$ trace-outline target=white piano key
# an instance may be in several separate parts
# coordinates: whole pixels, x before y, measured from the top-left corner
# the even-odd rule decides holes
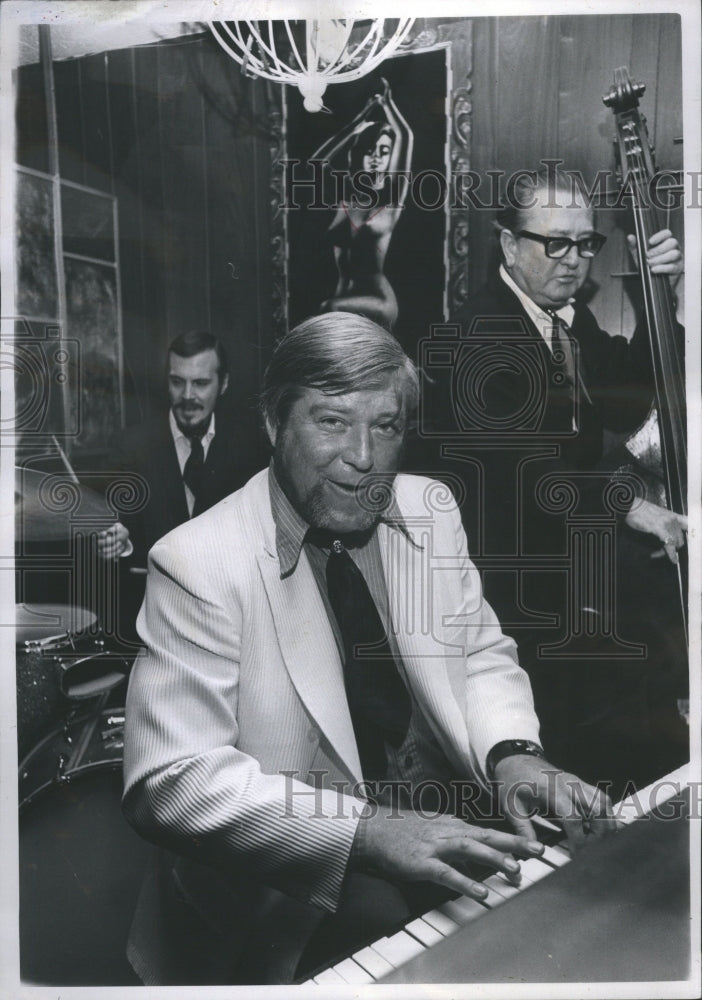
[[[534,883],[553,873],[553,868],[546,864],[541,860],[537,858],[530,858],[520,863],[523,882],[527,882]]]
[[[519,893],[522,887],[509,882],[505,876],[500,873],[496,873],[485,880],[483,883],[486,887],[492,890],[504,899],[508,899]]]
[[[410,922],[406,929],[409,935],[428,948],[472,920],[489,911],[491,898],[496,897],[501,902],[505,891],[511,896],[567,863],[571,858],[564,839],[560,844],[546,847],[541,858],[521,862],[523,885],[519,887],[512,886],[500,873],[493,874],[485,883],[491,894],[484,905],[469,897],[463,897],[450,901]],[[691,780],[689,765],[667,775],[614,806],[615,817],[627,824],[646,815],[654,808],[680,792]],[[329,985],[340,985],[347,983],[361,984],[381,980],[393,970],[392,964],[375,951],[373,946],[368,946],[357,953],[350,959],[346,959],[308,981]],[[496,880],[502,881],[503,885],[495,884]],[[361,975],[364,979],[351,978]]]
[[[437,907],[438,911],[449,918],[461,927],[473,920],[479,918],[487,913],[486,907],[470,897],[463,896],[453,900],[448,901]]]
[[[484,882],[482,883],[488,890],[488,895],[485,899],[481,900],[482,905],[490,909],[491,909],[499,905],[503,902],[503,897],[495,892],[496,891]]]
[[[613,810],[615,818],[624,825],[628,825],[643,816],[648,814],[658,806],[683,790],[690,780],[690,765],[686,764],[637,791],[614,806]]]
[[[352,958],[346,958],[332,967],[333,969],[346,983],[356,985],[363,985],[371,983],[375,981],[369,973]]]
[[[424,946],[413,937],[402,930],[390,936],[382,938],[373,943],[371,947],[390,963],[394,968],[398,968],[412,958],[426,950]]]
[[[420,917],[418,917],[409,922],[406,926],[405,929],[419,940],[423,944],[427,947],[431,947],[443,939],[443,935]]]
[[[385,975],[389,974],[393,969],[392,965],[377,952],[373,950],[370,946],[366,946],[352,956],[355,961],[371,975],[375,981]]]
[[[571,855],[564,846],[559,845],[551,846],[545,845],[543,854],[540,859],[555,868],[561,867],[568,863],[571,859]]]
[[[319,985],[343,985],[346,981],[332,968],[328,968],[314,976],[312,981]]]
[[[440,908],[429,911],[423,915],[423,919],[430,924],[445,937],[455,932],[459,926],[455,921],[442,912]]]

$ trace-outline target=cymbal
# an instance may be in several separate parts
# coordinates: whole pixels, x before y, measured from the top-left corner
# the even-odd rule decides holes
[[[110,509],[104,497],[87,486],[74,482],[67,473],[49,473],[29,468],[15,467],[15,500],[16,536],[30,542],[46,542],[66,540],[82,528],[88,532],[102,531],[117,520],[115,513]]]
[[[44,640],[59,637],[65,634],[73,635],[86,631],[94,625],[97,620],[96,615],[88,609],[77,606],[54,604],[16,604],[15,609],[16,641],[19,646],[26,642]]]

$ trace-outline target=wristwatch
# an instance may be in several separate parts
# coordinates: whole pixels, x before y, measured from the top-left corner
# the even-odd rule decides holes
[[[486,774],[489,780],[493,780],[496,766],[502,760],[510,756],[519,755],[530,755],[545,759],[545,754],[543,749],[538,743],[523,739],[514,739],[502,741],[493,746],[488,754],[486,764]]]

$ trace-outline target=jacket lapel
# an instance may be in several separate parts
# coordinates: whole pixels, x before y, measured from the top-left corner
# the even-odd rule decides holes
[[[433,584],[431,519],[425,517],[426,524],[408,525],[416,545],[412,544],[402,531],[381,524],[378,529],[381,554],[390,603],[390,615],[401,655],[414,696],[448,756],[456,759],[456,746],[464,748],[466,743],[465,722],[461,712],[462,691],[453,691],[449,668],[449,658],[452,654],[459,663],[458,650],[446,646],[437,635],[432,616],[438,593],[433,593]],[[464,671],[459,670],[458,685],[463,686]]]
[[[159,441],[154,450],[150,455],[150,460],[156,462],[156,468],[149,468],[147,477],[152,484],[152,491],[161,497],[157,516],[163,518],[161,535],[189,519],[186,497],[175,445],[167,417],[159,427]]]
[[[261,488],[256,509],[263,530],[264,544],[257,558],[263,582],[268,598],[282,656],[292,682],[307,711],[340,758],[351,779],[356,781],[361,779],[361,768],[344,685],[343,670],[337,646],[315,578],[304,552],[295,571],[285,579],[280,578],[280,567],[275,547],[275,528],[270,510],[268,491],[268,474],[259,479]]]

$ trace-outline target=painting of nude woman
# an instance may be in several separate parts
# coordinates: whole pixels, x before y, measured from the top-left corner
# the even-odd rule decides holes
[[[333,294],[320,304],[320,312],[339,310],[363,314],[391,330],[398,316],[397,298],[384,271],[385,260],[395,228],[401,216],[408,188],[412,160],[413,134],[394,102],[387,81],[382,79],[383,92],[372,96],[363,109],[338,135],[332,136],[311,157],[332,167],[341,157],[346,161],[347,171],[342,178],[343,195],[327,232],[338,271],[338,280]]]
[[[324,99],[329,112],[310,115],[292,93],[287,100],[287,160],[295,163],[295,179],[314,180],[314,185],[297,184],[287,190],[289,325],[318,312],[347,311],[366,315],[394,333],[410,351],[432,323],[444,320],[446,204],[438,204],[426,209],[412,193],[421,190],[416,178],[430,173],[443,180],[446,176],[446,135],[447,51],[440,49],[388,59],[375,73],[352,83],[329,87]],[[431,178],[419,193],[430,190]]]

